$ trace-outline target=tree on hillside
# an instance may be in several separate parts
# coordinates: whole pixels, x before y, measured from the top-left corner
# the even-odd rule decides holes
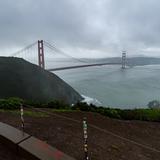
[[[151,109],[160,109],[160,101],[156,100],[154,100],[148,103],[148,107]]]

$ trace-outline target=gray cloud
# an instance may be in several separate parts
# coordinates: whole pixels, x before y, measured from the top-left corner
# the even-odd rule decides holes
[[[79,1],[73,0],[16,0],[0,0],[0,41],[1,53],[6,50],[11,52],[35,41],[38,39],[44,39],[50,42],[54,43],[74,56],[82,55],[91,57],[104,56],[115,56],[120,55],[122,49],[128,50],[129,54],[142,54],[160,56],[160,19],[159,15],[160,11],[160,0],[91,0],[83,0]]]

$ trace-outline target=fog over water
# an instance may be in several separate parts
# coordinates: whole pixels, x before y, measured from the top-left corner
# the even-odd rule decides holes
[[[97,105],[101,105],[106,106],[122,108],[135,108],[146,107],[149,101],[151,101],[155,99],[160,100],[160,65],[155,65],[139,66],[122,70],[121,66],[110,66],[82,68],[69,70],[59,71],[53,72],[55,73],[77,90],[81,94],[93,98]]]

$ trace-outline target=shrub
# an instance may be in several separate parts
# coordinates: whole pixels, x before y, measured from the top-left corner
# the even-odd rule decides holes
[[[96,106],[92,104],[89,105],[85,102],[78,102],[71,108],[74,110],[87,111],[95,112],[96,110]]]
[[[41,108],[46,107],[46,104],[36,101],[28,100],[24,101],[24,104],[27,105],[37,108]]]
[[[66,109],[71,107],[67,104],[63,102],[56,100],[54,100],[52,101],[48,103],[47,103],[46,107],[56,109]]]
[[[99,106],[96,110],[97,112],[103,115],[111,118],[115,118],[120,119],[121,118],[120,113],[120,109],[115,109],[100,107]]]
[[[22,99],[14,97],[6,99],[0,99],[0,109],[19,109],[21,104],[27,105],[31,105],[31,106],[40,108],[41,107],[56,109],[61,110],[77,110],[91,112],[96,112],[102,115],[112,118],[127,120],[135,120],[154,121],[160,121],[160,109],[156,109],[159,103],[158,101],[153,101],[149,103],[149,109],[119,109],[102,107],[98,107],[92,104],[88,105],[87,103],[83,102],[79,102],[76,104],[72,106],[68,105],[61,101],[55,100],[52,101],[47,103],[44,103],[32,101],[23,101]]]
[[[13,97],[6,99],[0,99],[0,109],[19,109],[21,104],[23,103],[23,100],[19,98]]]
[[[151,109],[158,109],[159,108],[160,110],[160,102],[158,100],[154,100],[148,103],[148,107]]]

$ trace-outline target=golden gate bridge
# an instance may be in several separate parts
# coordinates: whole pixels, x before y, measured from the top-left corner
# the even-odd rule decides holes
[[[51,45],[51,44],[47,42],[42,40],[38,40],[38,41],[33,43],[22,49],[10,55],[9,56],[22,58],[32,63],[37,65],[46,70],[51,71],[55,71],[73,69],[80,68],[97,66],[112,65],[121,65],[123,70],[126,66],[126,51],[123,51],[122,54],[122,58],[121,62],[109,63],[111,62],[92,62],[81,58],[77,58],[70,55],[61,50],[54,45]],[[53,66],[54,64],[54,68]]]

